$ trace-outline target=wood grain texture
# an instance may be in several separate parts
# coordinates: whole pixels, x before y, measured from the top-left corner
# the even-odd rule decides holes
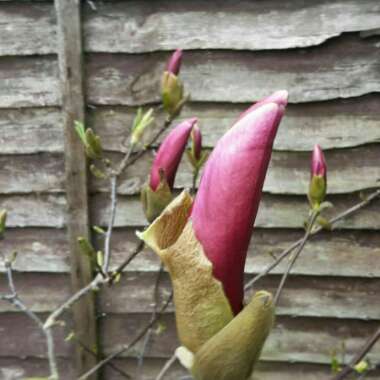
[[[256,53],[245,51],[238,52],[226,51],[189,52],[184,55],[184,62],[181,77],[193,101],[222,102],[252,102],[266,96],[279,89],[285,89],[289,91],[291,103],[305,102],[353,97],[380,91],[380,77],[379,62],[380,50],[377,38],[362,40],[358,35],[350,35],[329,42],[318,47],[275,52],[273,51]],[[88,58],[88,98],[90,103],[107,105],[135,105],[159,101],[159,84],[168,54],[159,53],[135,55],[105,54],[91,54]]]
[[[36,57],[2,57],[0,61],[0,81],[2,85],[0,88],[0,108],[12,107],[15,108],[22,107],[45,106],[60,105],[60,95],[58,85],[58,66],[57,61],[54,56]]]
[[[307,218],[308,208],[306,197],[296,196],[278,196],[267,194],[263,194],[255,224],[257,227],[274,228],[303,228],[304,222]],[[120,196],[116,216],[115,226],[120,227],[127,226],[136,227],[145,226],[147,223],[143,214],[141,203],[138,197],[132,197]],[[380,222],[378,215],[380,205],[380,201],[378,200],[360,212],[345,220],[338,223],[335,228],[350,229],[370,229],[374,230],[380,228]],[[333,203],[335,207],[326,211],[326,216],[337,214],[359,202],[359,195],[331,195],[327,199]],[[104,195],[95,195],[91,205],[93,212],[95,224],[104,226],[106,223],[106,215],[108,215],[108,198]]]
[[[56,20],[53,3],[38,3],[2,2],[0,9],[0,34],[2,37],[0,44],[0,55],[22,55],[49,54],[57,52]]]
[[[0,141],[2,154],[22,154],[46,152],[63,152],[63,122],[61,112],[56,108],[46,107],[44,108],[4,109],[0,109]]]
[[[362,279],[323,277],[312,277],[292,276],[287,283],[282,297],[275,314],[282,316],[303,317],[336,318],[347,319],[380,320],[380,311],[377,304],[377,291],[380,285],[380,279]],[[157,275],[152,272],[128,272],[123,277],[121,282],[111,288],[107,287],[102,289],[100,295],[99,312],[109,314],[140,314],[153,312],[154,296],[154,288]],[[28,307],[35,312],[40,313],[51,312],[70,297],[69,279],[67,274],[29,273],[16,273],[15,282],[20,296]],[[254,291],[264,289],[271,292],[275,291],[281,276],[270,276],[257,284]],[[164,300],[169,296],[171,288],[169,276],[165,274],[161,279],[159,290],[160,300]],[[0,306],[0,312],[18,312],[13,306],[3,302]],[[6,290],[7,285],[6,280],[3,275],[0,279],[0,291]],[[251,298],[253,291],[246,293],[247,302]],[[173,313],[173,306],[167,309],[166,313]]]
[[[289,105],[277,134],[274,145],[274,150],[305,151],[312,150],[313,145],[316,141],[325,149],[352,147],[380,140],[380,117],[377,112],[380,96],[372,95],[336,101]],[[213,147],[221,136],[232,126],[241,112],[248,108],[250,104],[203,103],[189,103],[184,108],[177,122],[197,116],[202,133],[204,147]],[[106,150],[119,151],[122,141],[127,137],[137,108],[129,107],[111,107],[98,107],[88,112],[88,123],[101,137]],[[163,124],[165,115],[157,109],[155,113],[156,120],[146,133],[146,139]],[[363,129],[367,133],[362,133]]]
[[[348,276],[366,278],[380,278],[380,238],[377,231],[336,231],[332,233],[323,233],[308,243],[292,272],[296,275],[319,276],[331,276],[344,277]],[[15,250],[19,252],[15,267],[18,272],[69,273],[69,249],[64,229],[44,228],[7,229],[6,237],[2,243],[3,250],[8,253]],[[277,230],[255,229],[253,237],[249,248],[246,269],[247,274],[258,273],[272,263],[273,259],[270,253],[277,256],[284,249],[302,236],[302,231],[294,230]],[[118,265],[133,252],[138,242],[133,229],[121,229],[117,228],[114,232],[112,262],[112,267]],[[128,271],[153,272],[159,270],[159,261],[156,254],[146,248],[127,268]],[[282,264],[272,272],[278,274],[283,273],[286,264]],[[4,267],[0,265],[0,271],[4,271]],[[101,243],[99,238],[99,248]]]
[[[92,263],[81,251],[77,240],[80,235],[91,242],[87,180],[87,162],[83,146],[74,128],[75,120],[84,123],[85,113],[85,101],[82,38],[81,9],[81,2],[77,0],[57,0],[55,4],[58,27],[58,55],[62,101],[62,110],[64,121],[65,186],[68,210],[67,217],[67,233],[70,252],[70,272],[72,292],[76,293],[92,281],[93,275]],[[82,297],[71,307],[73,315],[74,327],[74,332],[78,339],[87,347],[97,349],[98,345],[95,297],[94,292],[89,292]],[[77,376],[86,372],[97,364],[97,358],[77,345],[74,350],[74,357]],[[98,380],[98,374],[88,376],[89,380]]]
[[[347,360],[357,351],[365,341],[378,327],[378,321],[366,321],[330,319],[278,317],[275,327],[268,338],[261,357],[265,361],[279,361],[302,362],[325,364],[329,364],[331,360],[331,352],[335,349],[340,349],[343,340],[346,344]],[[109,353],[117,349],[120,345],[132,340],[148,322],[151,314],[107,315],[101,322],[102,337],[105,351]],[[153,335],[150,346],[146,352],[147,357],[168,358],[179,344],[177,340],[173,315],[164,315],[161,320],[164,330],[161,334]],[[380,344],[376,344],[369,356],[372,360],[378,359],[380,352]],[[142,342],[130,352],[128,356],[136,356],[141,348]]]
[[[377,290],[380,285],[380,279],[363,279],[320,277],[321,278],[292,276],[287,283],[276,311],[276,315],[298,317],[341,318],[346,319],[350,318],[368,320],[380,320],[380,311],[377,304]],[[113,288],[104,288],[100,297],[100,308],[103,312],[116,314],[139,313],[152,313],[154,304],[154,288],[157,275],[154,273],[128,272],[119,284]],[[257,283],[254,291],[247,292],[245,297],[248,303],[255,291],[264,289],[273,293],[275,292],[280,280],[280,276],[270,276]],[[165,275],[160,282],[160,301],[165,300],[170,294],[171,288],[169,276]],[[168,311],[173,311],[173,307],[169,307]]]
[[[366,30],[379,27],[380,22],[380,5],[374,0],[361,1],[359,5],[355,0],[330,2],[321,0],[308,4],[301,0],[292,1],[289,5],[277,0],[261,2],[240,1],[238,4],[233,1],[206,2],[202,1],[181,2],[161,1],[150,2],[146,0],[117,3],[108,3],[98,4],[96,13],[87,6],[85,34],[87,51],[102,51],[137,53],[161,50],[173,50],[179,47],[186,49],[234,49],[252,50],[285,49],[318,45],[331,38],[346,32]]]
[[[380,179],[380,168],[378,164],[379,152],[379,145],[373,144],[365,147],[342,150],[325,151],[325,155],[328,166],[328,194],[343,194],[377,187]],[[307,194],[310,180],[310,164],[311,154],[307,152],[273,152],[263,189],[265,193],[303,195]],[[139,193],[143,185],[147,182],[155,152],[151,151],[122,174],[117,191],[121,194],[133,195]],[[175,188],[179,189],[192,187],[192,169],[185,154],[176,175]],[[106,181],[92,178],[93,182],[91,187],[93,191],[108,192],[108,185]],[[110,155],[111,161],[116,162],[122,160],[122,155]]]

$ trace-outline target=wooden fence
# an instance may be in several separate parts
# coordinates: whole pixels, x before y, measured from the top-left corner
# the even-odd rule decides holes
[[[120,142],[128,131],[137,105],[158,102],[158,83],[170,50],[180,47],[186,50],[181,76],[192,98],[180,118],[198,115],[206,146],[211,148],[240,112],[250,103],[278,89],[289,89],[290,104],[277,138],[247,263],[247,279],[274,260],[267,252],[277,253],[302,235],[302,227],[307,214],[306,194],[309,176],[309,157],[313,144],[318,142],[325,149],[329,170],[329,200],[335,205],[327,214],[334,215],[358,201],[360,191],[376,187],[380,176],[380,3],[376,0],[341,0],[193,1],[84,1],[79,8],[76,0],[68,0],[56,8],[51,1],[14,1],[0,2],[0,206],[9,212],[9,228],[1,247],[4,252],[19,251],[15,281],[20,294],[33,311],[45,315],[68,297],[72,286],[78,287],[88,273],[75,251],[73,240],[77,232],[85,233],[90,225],[106,225],[108,204],[107,186],[91,179],[87,190],[85,173],[78,169],[83,160],[70,133],[72,118],[82,118],[102,136],[106,149],[114,159],[121,156]],[[290,278],[278,309],[277,325],[266,345],[255,380],[306,380],[327,379],[332,352],[341,351],[344,344],[348,358],[380,324],[380,205],[378,201],[346,221],[333,233],[324,232],[307,245]],[[106,355],[131,339],[151,318],[153,289],[159,262],[153,253],[146,249],[131,265],[118,286],[98,293],[95,315],[91,298],[76,311],[76,323],[91,334],[88,342],[99,340],[99,347]],[[6,303],[0,303],[0,379],[17,379],[43,373],[47,368],[44,338],[29,320]],[[153,156],[152,152],[127,171],[118,190],[120,197],[114,236],[114,264],[120,263],[136,245],[135,230],[146,224],[138,197],[139,190],[146,178]],[[153,379],[177,345],[173,311],[169,309],[162,319],[161,333],[155,333],[147,349],[143,380]],[[72,343],[63,341],[72,328],[69,324],[57,330],[57,351],[64,380],[75,378]],[[136,357],[139,347],[115,362],[133,376],[136,371]],[[280,266],[259,285],[270,290],[276,287],[285,266]],[[190,167],[183,161],[176,183],[179,188],[191,184]],[[177,365],[166,379],[178,379],[186,373]],[[380,362],[380,344],[376,344],[370,356],[374,362]],[[102,375],[108,380],[121,378],[111,368]],[[164,276],[161,294],[169,294],[169,279]],[[70,256],[81,274],[73,273],[70,280]],[[81,366],[85,366],[89,356],[76,354]],[[0,276],[0,291],[6,288],[5,277]],[[75,191],[80,195],[83,207],[78,206]],[[378,379],[376,372],[367,379]],[[91,214],[87,221],[86,206]]]

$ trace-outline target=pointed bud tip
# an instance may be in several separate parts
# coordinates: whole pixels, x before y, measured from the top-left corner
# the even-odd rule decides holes
[[[179,73],[181,65],[183,53],[182,49],[176,49],[174,53],[171,56],[168,62],[166,70],[171,73],[172,73],[177,76]]]
[[[319,144],[315,144],[312,155],[311,172],[312,176],[316,175],[324,177],[326,177],[327,169],[327,167],[323,151],[320,146]]]

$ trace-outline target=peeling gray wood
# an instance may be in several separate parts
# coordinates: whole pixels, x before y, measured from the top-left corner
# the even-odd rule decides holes
[[[60,105],[60,96],[58,86],[58,64],[54,57],[48,56],[43,58],[29,57],[2,57],[0,61],[0,81],[2,84],[0,88],[0,108],[12,107],[14,108],[21,107],[44,106]]]
[[[63,192],[65,187],[64,180],[64,160],[61,154],[39,154],[28,156],[21,155],[15,156],[0,156],[0,165],[1,169],[0,176],[0,186],[2,194],[20,193],[45,192],[53,193],[56,192]]]
[[[288,105],[285,116],[282,121],[274,145],[274,150],[311,151],[316,141],[325,149],[352,147],[380,140],[380,117],[377,111],[380,97],[376,95],[371,95],[351,99],[307,104]],[[176,123],[188,118],[194,117],[198,118],[203,137],[203,143],[205,147],[213,147],[218,140],[233,124],[241,112],[248,108],[250,104],[235,105],[220,103],[189,103],[182,112]],[[106,149],[114,151],[120,150],[121,144],[128,134],[135,115],[136,109],[127,107],[99,107],[89,112],[88,124],[97,131],[100,135]],[[163,124],[165,115],[159,111],[155,111],[156,122],[149,129],[146,133],[147,137]]]
[[[276,311],[276,315],[298,317],[304,316],[324,318],[338,318],[369,319],[380,320],[380,312],[377,302],[377,291],[380,285],[380,279],[369,280],[346,278],[341,279],[326,277],[317,278],[309,277],[290,277],[287,283]],[[107,314],[146,313],[153,312],[154,299],[153,295],[157,273],[135,273],[131,272],[124,276],[119,285],[113,288],[104,288],[100,296],[100,309]],[[271,276],[256,284],[255,291],[263,289],[275,293],[280,280],[280,276]],[[170,295],[171,287],[168,276],[163,276],[160,285],[160,299],[164,300]],[[246,301],[249,302],[253,292],[246,293]],[[174,307],[170,307],[167,311],[173,312]]]
[[[189,52],[185,55],[181,77],[193,101],[222,102],[252,102],[266,96],[279,89],[288,89],[290,96],[290,102],[294,103],[352,97],[380,91],[380,49],[377,38],[362,40],[359,36],[349,35],[311,49],[299,49],[277,52],[272,51],[256,53],[246,51],[238,52],[227,51]],[[87,78],[88,90],[88,99],[90,103],[107,105],[135,105],[159,101],[159,84],[168,54],[156,53],[143,55],[113,54],[90,54],[88,62],[89,77]]]
[[[22,195],[0,196],[0,202],[1,208],[8,211],[7,224],[8,227],[50,227],[61,228],[65,226],[66,222],[66,208],[67,204],[64,195],[44,195],[34,194],[32,195]]]
[[[0,141],[2,154],[21,154],[47,152],[63,152],[63,123],[61,113],[57,108],[35,108],[13,109],[0,109]]]
[[[161,50],[171,50],[181,47],[185,49],[235,49],[252,50],[285,49],[318,45],[331,38],[346,32],[366,30],[379,27],[380,21],[380,6],[376,0],[356,1],[318,1],[308,4],[301,0],[286,3],[276,0],[261,2],[240,1],[237,5],[235,1],[207,2],[198,0],[189,2],[155,1],[135,1],[123,3],[99,4],[96,13],[87,6],[87,19],[85,31],[87,50],[137,53]]]
[[[0,9],[0,34],[2,37],[0,44],[0,55],[23,55],[46,54],[55,53],[57,49],[56,26],[56,19],[53,4],[35,3],[21,3],[12,2],[6,3],[2,2]]]
[[[380,278],[380,238],[377,232],[353,231],[335,231],[331,233],[326,232],[310,241],[306,246],[292,272],[294,275],[375,278]],[[14,266],[15,270],[21,272],[40,272],[42,267],[44,272],[51,273],[69,273],[69,251],[68,244],[65,238],[65,231],[61,229],[45,228],[23,228],[21,229],[8,229],[2,245],[4,252],[11,252],[15,250],[20,253]],[[302,231],[255,229],[248,253],[246,268],[246,274],[258,273],[272,263],[273,259],[270,253],[277,255],[302,236]],[[112,267],[119,265],[135,248],[138,242],[134,229],[115,229],[113,241]],[[159,259],[150,249],[146,249],[137,256],[126,269],[127,271],[154,272],[159,269]],[[278,274],[283,273],[286,267],[286,262],[276,268],[273,273]],[[4,272],[4,268],[0,264],[0,271]]]
[[[273,228],[303,228],[304,222],[307,218],[308,212],[308,205],[306,197],[292,196],[277,196],[264,194],[262,198],[255,225],[258,227]],[[116,215],[115,226],[120,227],[126,226],[137,227],[145,226],[147,223],[143,214],[141,203],[137,197],[119,197],[119,204]],[[380,201],[378,200],[371,204],[371,206],[364,209],[347,219],[336,224],[336,228],[349,229],[353,228],[358,229],[367,229],[374,230],[380,228],[380,218],[378,217],[380,210]],[[334,204],[334,208],[329,209],[325,214],[327,216],[333,216],[358,203],[360,199],[358,195],[334,195],[326,198]],[[108,198],[103,195],[98,195],[93,198],[92,207],[95,224],[106,226],[106,215],[108,215]]]
[[[325,151],[326,160],[328,164],[328,194],[343,194],[378,187],[380,177],[380,168],[378,164],[379,147],[376,143],[368,146],[346,150]],[[307,194],[310,177],[310,164],[311,154],[302,152],[273,152],[271,160],[263,188],[264,192],[275,194]],[[129,168],[121,177],[119,184],[118,193],[127,195],[138,194],[148,179],[154,155],[152,151]],[[192,187],[192,169],[185,154],[178,169],[174,187],[179,189]],[[108,185],[106,181],[92,178],[92,189],[103,192],[108,191]],[[118,162],[122,157],[118,155],[111,155],[112,162]]]
[[[279,317],[267,341],[261,357],[262,361],[278,361],[305,362],[323,364],[329,364],[331,360],[331,351],[340,348],[343,340],[346,342],[347,360],[363,345],[367,337],[371,335],[378,326],[378,321],[367,321],[327,319]],[[110,315],[102,320],[101,326],[104,349],[106,353],[114,352],[120,345],[132,340],[135,335],[147,324],[150,318],[150,314],[138,314],[136,315]],[[151,344],[145,355],[160,358],[169,357],[178,345],[173,315],[165,315],[161,320],[165,328],[161,334],[152,339]],[[376,344],[368,358],[375,360],[380,356],[380,344]],[[133,350],[129,352],[128,356],[136,356],[141,348],[142,341]]]

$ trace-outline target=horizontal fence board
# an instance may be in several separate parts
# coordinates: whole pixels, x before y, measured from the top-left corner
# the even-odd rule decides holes
[[[284,150],[311,151],[316,141],[325,149],[352,147],[380,140],[380,117],[377,111],[380,97],[376,95],[370,95],[351,99],[305,104],[288,105],[285,116],[282,120],[274,145],[274,150]],[[175,125],[186,118],[197,117],[202,133],[204,147],[213,147],[221,136],[233,125],[239,114],[249,107],[249,104],[240,104],[236,105],[221,103],[189,103],[184,108],[180,116],[173,125]],[[116,151],[120,150],[122,142],[127,138],[137,109],[128,107],[102,107],[89,110],[87,122],[101,136],[104,147],[108,150]],[[156,109],[155,113],[156,121],[146,132],[145,141],[163,125],[165,114]]]
[[[262,360],[279,361],[304,362],[324,364],[329,364],[331,360],[331,352],[335,349],[339,349],[344,340],[347,352],[346,356],[347,360],[363,345],[365,341],[378,327],[378,322],[373,321],[341,320],[334,319],[302,318],[278,317],[275,327],[268,339],[261,356]],[[149,322],[151,314],[110,315],[110,314],[101,320],[101,332],[105,353],[110,353],[132,340]],[[157,357],[161,358],[171,356],[174,350],[179,344],[177,339],[174,319],[172,315],[165,315],[160,319],[164,330],[159,334],[153,334],[151,342],[146,352],[146,357]],[[377,360],[380,354],[380,343],[377,343],[368,356],[371,360]],[[138,354],[143,342],[139,342],[126,356],[134,356]]]
[[[36,323],[24,314],[17,312],[0,313],[0,357],[24,357],[47,358],[46,347],[46,339],[43,333]],[[66,326],[62,327],[57,327],[53,330],[55,342],[55,349],[56,357],[69,358],[72,343],[64,340],[71,330],[70,324],[67,320]],[[43,319],[47,318],[48,314],[37,314]],[[60,319],[64,321],[65,318]]]
[[[65,192],[64,175],[64,163],[63,156],[59,154],[41,153],[30,155],[10,155],[0,156],[0,165],[3,169],[0,173],[0,191],[3,194],[40,192],[47,193]],[[328,177],[328,194],[343,194],[378,187],[380,178],[380,166],[378,165],[379,145],[373,144],[372,145],[348,150],[341,150],[327,151],[325,155],[329,170]],[[265,193],[280,194],[307,195],[310,177],[310,153],[296,152],[273,152],[263,189]],[[142,186],[146,184],[155,152],[151,151],[121,175],[118,190],[119,194],[128,195],[139,194]],[[190,188],[192,184],[192,170],[185,154],[176,177],[175,185],[177,189]],[[109,182],[92,177],[91,191],[96,192],[109,192]],[[119,155],[110,155],[111,159],[116,163],[123,158]]]
[[[65,178],[64,159],[63,155],[59,154],[47,154],[41,153],[28,156],[23,155],[11,156],[0,156],[0,166],[2,169],[0,173],[0,192],[3,194],[15,193],[48,192],[52,193],[57,192],[63,192],[65,187],[64,178]]]
[[[343,194],[378,187],[380,178],[380,168],[378,164],[379,152],[379,145],[373,143],[372,145],[348,150],[337,150],[324,152],[328,166],[328,194]],[[302,152],[273,152],[263,189],[264,192],[275,194],[286,194],[303,195],[307,194],[310,180],[310,164],[311,154]],[[142,186],[147,182],[155,153],[151,151],[122,174],[119,182],[118,193],[126,195],[139,194]],[[175,187],[179,189],[186,188],[191,188],[193,175],[191,166],[186,155],[184,155],[176,176]],[[93,177],[93,191],[109,192],[109,181],[100,180]],[[110,155],[110,159],[114,162],[121,161],[122,155]]]
[[[48,376],[50,373],[47,359],[28,358],[12,357],[0,357],[0,378],[4,380],[23,380],[31,377],[40,378]],[[60,376],[60,380],[70,380],[74,379],[74,371],[73,362],[60,358],[57,361]]]
[[[298,0],[287,6],[278,0],[274,0],[263,3],[240,2],[238,6],[231,1],[219,2],[216,17],[214,5],[199,1],[177,4],[167,1],[160,1],[153,4],[148,1],[133,1],[121,3],[96,3],[96,11],[89,4],[85,8],[85,16],[84,29],[86,50],[93,52],[120,52],[137,53],[161,50],[172,50],[178,47],[186,49],[229,49],[252,50],[285,49],[318,45],[345,32],[359,31],[366,35],[378,27],[380,20],[380,12],[378,4],[375,0],[365,0],[358,4],[355,0],[329,2],[321,0],[307,7],[302,0]],[[0,9],[0,31],[3,38],[0,44],[0,55],[23,55],[50,54],[56,52],[56,19],[52,3],[3,3]],[[178,25],[187,25],[179,29]],[[302,22],[308,18],[308,23]]]
[[[3,57],[0,62],[0,81],[2,85],[0,88],[0,108],[43,106],[50,106],[60,104],[60,95],[58,85],[58,64],[56,59],[52,56],[40,57],[35,57]]]
[[[66,232],[64,229],[52,228],[10,228],[6,230],[4,241],[1,242],[3,252],[8,255],[15,251],[18,253],[17,258],[13,265],[14,270],[22,272],[51,272],[68,273],[70,269],[69,256],[69,250]],[[0,262],[0,271],[4,272],[4,266]]]
[[[380,312],[377,302],[378,295],[377,291],[380,285],[380,279],[363,279],[320,277],[321,278],[292,276],[288,280],[276,312],[276,315],[298,317],[321,317],[362,319],[367,320],[380,320]],[[128,272],[122,278],[121,282],[111,287],[101,289],[99,309],[101,312],[114,314],[147,313],[153,312],[154,302],[154,289],[157,273],[151,273]],[[40,313],[51,312],[65,301],[71,295],[68,275],[62,274],[28,273],[15,273],[15,282],[18,293],[22,300],[32,311]],[[254,286],[256,290],[264,289],[274,294],[280,280],[280,276],[270,276]],[[161,301],[169,296],[171,287],[169,278],[165,273],[160,280],[159,294]],[[0,302],[0,312],[18,311],[13,306],[5,302]],[[6,293],[8,288],[5,276],[0,276],[0,294]],[[253,291],[246,293],[246,301],[250,300]],[[173,306],[167,308],[167,312],[173,312]]]
[[[322,317],[365,319],[373,319],[380,320],[380,310],[377,302],[378,296],[377,291],[380,285],[380,279],[362,279],[322,277],[318,278],[302,277],[290,277],[286,285],[276,311],[276,315],[284,315],[298,317],[304,316],[313,317]],[[121,283],[112,288],[103,288],[100,299],[100,309],[106,313],[140,313],[153,312],[154,306],[154,291],[157,273],[137,273],[129,272],[122,278]],[[274,294],[280,281],[280,276],[271,276],[254,285],[256,290],[264,289]],[[168,299],[171,289],[170,281],[167,275],[161,275],[159,288],[160,300]],[[251,291],[246,294],[247,303],[251,298],[253,292]],[[168,310],[173,311],[172,306]]]
[[[4,109],[0,109],[0,134],[1,154],[23,154],[45,152],[63,152],[63,130],[61,114],[58,108],[47,108]]]
[[[189,52],[185,55],[181,77],[193,101],[224,102],[251,102],[268,95],[275,90],[288,89],[290,96],[290,102],[295,103],[353,97],[380,91],[380,65],[379,61],[380,49],[377,39],[362,40],[356,34],[334,40],[316,48],[284,51],[254,53],[245,51],[239,52],[225,51]],[[137,55],[100,53],[89,55],[87,61],[87,87],[88,101],[93,104],[114,105],[134,105],[159,101],[159,86],[167,55],[162,53]]]
[[[46,195],[35,194],[27,195],[7,195],[0,196],[0,207],[8,211],[7,226],[10,227],[50,227],[61,228],[65,225],[66,209],[66,200],[64,195]]]
[[[377,232],[353,231],[335,231],[320,234],[308,242],[292,272],[297,275],[320,276],[348,276],[368,278],[380,278],[380,238]],[[4,253],[18,252],[18,256],[14,266],[15,270],[22,272],[34,272],[67,273],[69,269],[69,255],[65,231],[61,229],[22,228],[24,229],[8,229],[2,244]],[[273,255],[277,255],[302,236],[302,231],[282,230],[271,230],[255,229],[248,252],[248,257],[245,272],[251,274],[260,272],[273,262]],[[137,245],[137,237],[132,229],[114,229],[112,244],[112,256],[111,267],[118,265],[130,255]],[[134,259],[127,268],[128,271],[152,272],[159,270],[159,261],[155,253],[147,248]],[[273,270],[275,274],[283,273],[286,267],[286,261]],[[103,248],[100,237],[98,244],[99,249]],[[0,265],[0,271],[4,271],[4,267]]]
[[[328,2],[319,0],[308,6],[301,0],[297,0],[289,4],[276,0],[261,2],[242,1],[238,3],[231,1],[218,2],[215,10],[216,4],[197,0],[177,3],[168,1],[137,1],[118,3],[98,4],[96,13],[88,7],[85,28],[86,46],[89,51],[106,51],[136,53],[175,49],[179,47],[186,49],[236,49],[253,50],[284,49],[317,45],[344,32],[360,31],[378,27],[380,23],[380,8],[376,0],[366,0],[359,4],[353,0]]]
[[[308,205],[306,197],[296,196],[278,196],[267,194],[263,194],[255,224],[257,227],[274,228],[303,228],[304,222],[307,218],[308,214]],[[115,227],[123,227],[127,226],[136,227],[147,225],[140,201],[138,197],[120,196],[116,213]],[[380,209],[380,201],[376,200],[372,204],[354,215],[336,224],[336,228],[379,229],[380,225],[379,213]],[[104,193],[93,196],[91,205],[95,224],[107,226],[109,210],[109,199]],[[356,193],[351,195],[331,195],[326,198],[335,205],[325,212],[325,216],[335,215],[358,203],[360,199]]]
[[[0,55],[23,55],[46,54],[54,53],[56,50],[56,21],[54,4],[32,3],[28,2],[24,3],[16,2],[2,2],[0,9],[0,34],[2,37],[0,44]]]
[[[330,365],[322,365],[299,363],[295,363],[265,362],[261,361],[256,365],[254,373],[250,380],[315,380],[328,379],[332,374]],[[161,359],[145,358],[140,380],[150,380],[155,379],[165,364],[165,360]],[[184,377],[189,375],[186,370],[177,362],[171,367],[165,375],[165,380],[191,380],[191,377]],[[127,358],[114,360],[114,362],[118,367],[123,369],[129,373],[133,378],[137,378],[138,370],[137,359]],[[107,380],[121,380],[125,378],[117,374],[111,369],[105,368],[105,375]],[[378,380],[380,374],[379,370],[366,374],[365,378],[369,380]],[[348,380],[353,380],[355,377],[347,377]]]

